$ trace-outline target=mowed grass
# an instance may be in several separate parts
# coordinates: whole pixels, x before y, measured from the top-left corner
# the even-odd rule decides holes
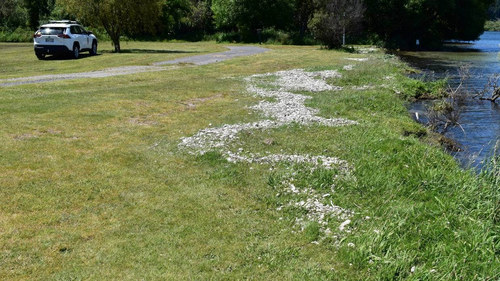
[[[429,143],[422,128],[411,120],[403,102],[395,92],[403,91],[404,67],[395,58],[381,54],[361,55],[321,50],[317,47],[270,46],[267,53],[199,67],[183,66],[175,70],[96,79],[70,80],[42,84],[0,88],[0,232],[0,280],[163,280],[210,279],[331,280],[430,279],[495,280],[499,278],[499,216],[498,167],[480,176],[461,170],[451,157]],[[357,126],[337,127],[291,125],[271,130],[246,132],[232,147],[260,153],[306,154],[338,157],[352,164],[354,179],[340,180],[330,199],[334,204],[355,211],[348,233],[338,231],[338,221],[331,220],[331,227],[340,237],[322,240],[314,223],[302,231],[295,224],[296,212],[276,210],[290,199],[279,195],[279,182],[291,169],[296,171],[297,180],[319,189],[331,184],[332,172],[322,171],[311,174],[305,167],[281,165],[275,166],[227,162],[217,151],[195,156],[178,149],[179,138],[193,135],[203,128],[260,120],[264,118],[250,109],[258,100],[247,93],[243,78],[249,75],[296,68],[315,70],[333,69],[342,72],[343,77],[329,80],[330,84],[344,86],[342,91],[314,93],[306,105],[319,109],[322,117],[341,117],[359,121]],[[0,50],[2,77],[29,76],[52,67],[56,71],[98,70],[111,65],[145,65],[167,57],[187,54],[106,54],[74,60],[38,61],[28,46],[2,44]],[[137,49],[170,50],[196,50],[196,54],[223,50],[222,46],[213,44],[138,43]],[[368,62],[348,61],[348,57],[370,57]],[[361,91],[351,87],[366,85],[377,86]],[[355,65],[352,71],[342,70],[348,64]],[[4,62],[16,68],[5,71]]]
[[[14,78],[41,75],[70,73],[79,72],[101,70],[106,68],[123,66],[138,65],[149,65],[154,62],[165,61],[187,56],[192,56],[224,51],[228,50],[222,46],[211,43],[199,43],[195,44],[183,43],[176,44],[132,42],[121,42],[123,52],[118,54],[113,53],[114,48],[110,42],[99,42],[97,56],[91,56],[86,52],[82,52],[81,59],[75,62],[67,56],[48,56],[45,60],[39,61],[36,57],[33,48],[33,43],[0,43],[0,51],[2,55],[0,58],[0,79]]]

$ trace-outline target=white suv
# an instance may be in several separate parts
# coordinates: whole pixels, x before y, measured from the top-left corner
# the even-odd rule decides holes
[[[87,31],[75,21],[61,20],[63,21],[50,21],[50,23],[42,25],[34,35],[34,50],[38,59],[44,59],[46,55],[69,54],[76,60],[79,56],[80,52],[84,51],[88,51],[90,55],[95,55],[97,52],[97,46],[98,42],[96,37],[92,33]]]

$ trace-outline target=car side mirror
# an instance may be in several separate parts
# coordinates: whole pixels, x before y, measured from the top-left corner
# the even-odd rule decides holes
[[[89,35],[93,34],[93,32],[91,31],[87,31],[88,36]]]

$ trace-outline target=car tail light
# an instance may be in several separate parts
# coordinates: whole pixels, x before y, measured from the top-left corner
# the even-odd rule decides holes
[[[38,38],[42,36],[40,32],[36,32],[33,36],[33,38]]]
[[[66,39],[70,39],[71,37],[69,35],[65,34],[58,34],[57,36],[60,38]]]

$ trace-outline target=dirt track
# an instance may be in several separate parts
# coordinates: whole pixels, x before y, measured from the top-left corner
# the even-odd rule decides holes
[[[44,83],[63,80],[81,79],[88,78],[99,78],[148,72],[161,71],[172,69],[171,67],[165,67],[161,65],[172,65],[181,63],[185,63],[197,65],[203,65],[215,63],[223,61],[237,57],[254,55],[265,52],[269,50],[264,48],[248,46],[228,47],[229,51],[218,53],[188,57],[172,60],[154,63],[153,66],[129,66],[110,68],[102,70],[77,73],[47,75],[26,77],[6,79],[0,79],[0,87],[14,86],[28,84]]]

